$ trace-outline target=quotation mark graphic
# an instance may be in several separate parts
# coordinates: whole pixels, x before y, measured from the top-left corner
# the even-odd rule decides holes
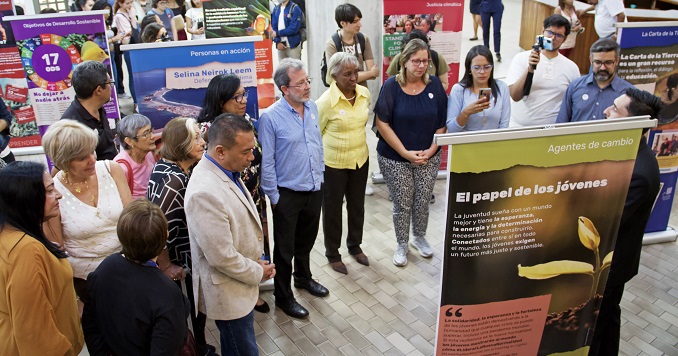
[[[455,312],[453,312],[454,308],[455,307],[450,307],[445,313],[446,316],[449,317],[455,316],[456,317],[462,317],[462,313],[461,312],[462,308],[457,309]]]

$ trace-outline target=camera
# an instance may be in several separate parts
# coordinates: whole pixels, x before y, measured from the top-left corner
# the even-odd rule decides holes
[[[553,50],[553,38],[546,37],[542,35],[538,35],[537,37],[536,35],[536,41],[533,47],[534,51],[538,51],[541,49],[543,49],[551,51]]]
[[[160,39],[162,42],[166,42],[171,41],[171,39],[167,33],[166,33],[160,37]]]

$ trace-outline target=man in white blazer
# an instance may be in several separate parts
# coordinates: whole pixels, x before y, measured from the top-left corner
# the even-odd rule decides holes
[[[263,229],[254,203],[239,175],[254,159],[252,151],[255,146],[253,127],[245,118],[232,114],[222,114],[215,119],[208,131],[209,148],[203,158],[194,169],[186,191],[185,206],[192,255],[193,289],[198,310],[215,320],[221,334],[221,355],[258,355],[253,325],[253,309],[257,301],[259,282],[275,277],[274,265],[260,259],[263,251]]]

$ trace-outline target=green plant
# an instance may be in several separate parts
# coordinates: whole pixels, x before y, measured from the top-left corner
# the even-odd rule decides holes
[[[589,299],[593,297],[596,293],[602,272],[605,268],[609,268],[612,260],[613,252],[608,253],[604,258],[601,264],[599,247],[600,241],[600,236],[595,226],[591,220],[581,215],[578,219],[578,233],[580,242],[587,248],[593,251],[595,255],[595,266],[585,262],[567,260],[555,261],[550,262],[533,266],[524,266],[518,265],[518,275],[525,278],[538,280],[552,278],[560,275],[571,274],[586,274],[592,277],[592,285]]]

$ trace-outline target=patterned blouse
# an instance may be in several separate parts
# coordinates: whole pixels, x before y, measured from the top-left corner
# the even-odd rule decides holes
[[[183,171],[176,163],[168,161],[164,159],[160,159],[155,165],[150,177],[147,192],[147,197],[150,201],[159,206],[165,215],[168,221],[169,236],[167,242],[170,261],[173,263],[183,267],[190,273],[190,269],[192,264],[191,259],[189,239],[186,218],[184,210],[184,199],[189,177]]]

